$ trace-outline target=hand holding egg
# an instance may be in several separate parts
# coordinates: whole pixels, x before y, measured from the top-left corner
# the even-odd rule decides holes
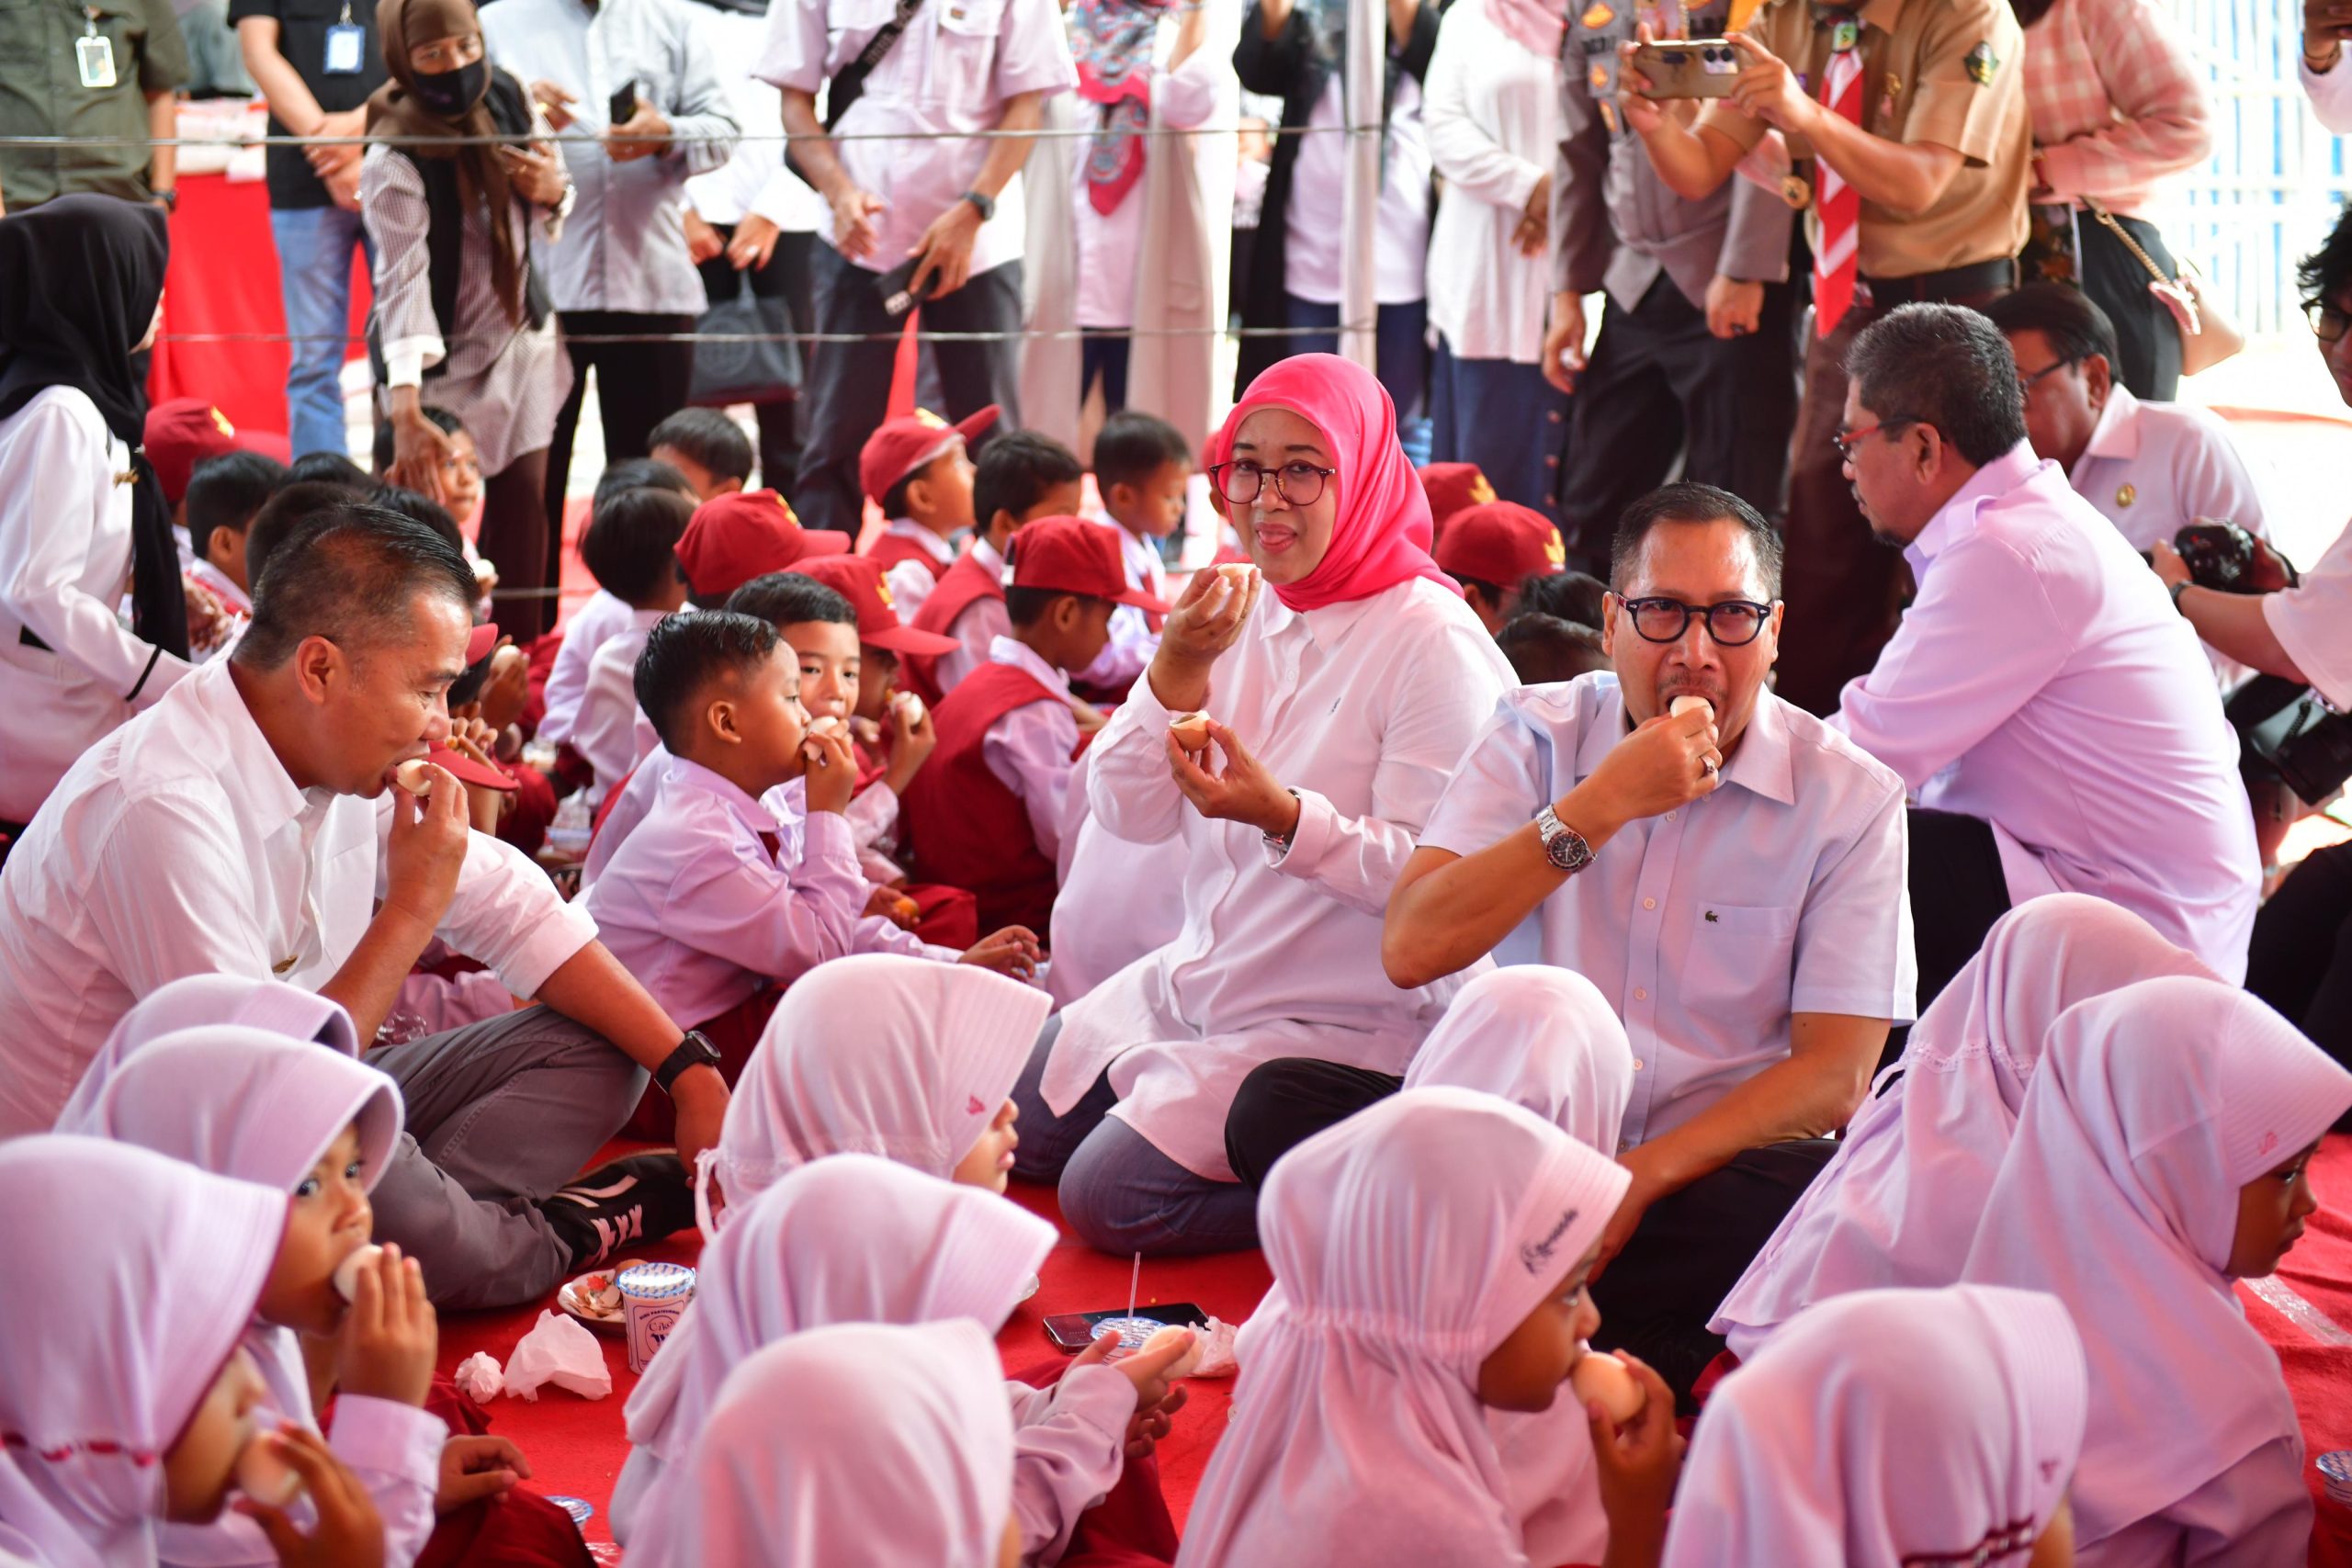
[[[1171,722],[1169,732],[1179,746],[1187,752],[1198,755],[1210,745],[1210,716],[1204,712],[1196,711],[1183,716]]]
[[[1645,1392],[1624,1363],[1612,1354],[1589,1350],[1578,1359],[1570,1373],[1569,1382],[1579,1402],[1589,1406],[1597,1401],[1612,1425],[1624,1426],[1641,1413],[1647,1400]]]

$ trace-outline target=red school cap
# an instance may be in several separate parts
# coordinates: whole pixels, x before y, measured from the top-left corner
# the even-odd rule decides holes
[[[859,480],[864,493],[878,506],[893,486],[936,457],[956,439],[970,445],[997,422],[1001,410],[993,404],[952,425],[926,411],[885,422],[869,436],[860,451]]]
[[[1449,462],[1426,465],[1417,470],[1430,509],[1434,536],[1442,539],[1452,519],[1470,507],[1493,502],[1498,497],[1482,470],[1475,463]]]
[[[1555,574],[1565,570],[1565,549],[1556,525],[1535,510],[1509,502],[1496,502],[1463,510],[1451,520],[1434,553],[1439,568],[1458,580],[1475,580],[1503,588],[1514,587],[1524,576]]]
[[[1110,526],[1069,515],[1038,519],[1022,526],[1012,538],[1011,586],[1082,594],[1160,614],[1168,612],[1167,603],[1128,583],[1118,534]]]
[[[239,450],[251,450],[283,463],[288,459],[288,446],[285,436],[255,434],[241,434],[218,407],[200,398],[167,400],[150,408],[144,422],[142,447],[168,503],[175,506],[184,498],[196,466],[201,461]]]
[[[956,650],[962,644],[955,637],[921,630],[904,624],[899,615],[881,565],[868,557],[852,554],[842,554],[804,561],[791,570],[840,592],[855,610],[859,641],[899,654],[939,656]]]
[[[721,601],[741,584],[764,574],[793,570],[801,560],[846,552],[851,541],[846,532],[803,529],[784,497],[771,489],[718,495],[697,506],[673,550],[695,595],[708,602]]]

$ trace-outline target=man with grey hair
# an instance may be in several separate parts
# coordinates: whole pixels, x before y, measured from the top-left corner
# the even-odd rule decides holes
[[[1924,1007],[1975,950],[2002,910],[2036,894],[2064,890],[2101,896],[2134,911],[2233,983],[2243,978],[2259,888],[2259,858],[2234,739],[2194,633],[2120,535],[2029,446],[2017,366],[2003,333],[1983,315],[1958,306],[1921,304],[1900,308],[1861,333],[1845,361],[1849,382],[1838,440],[1847,475],[1876,539],[1906,552],[1919,592],[1873,669],[1847,686],[1831,725],[1900,773],[1913,795],[1911,866]]]

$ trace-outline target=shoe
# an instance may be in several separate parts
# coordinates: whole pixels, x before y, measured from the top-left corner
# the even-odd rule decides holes
[[[617,1160],[583,1176],[537,1203],[560,1239],[571,1249],[573,1269],[593,1269],[627,1247],[656,1241],[695,1224],[692,1185],[680,1157],[667,1153],[636,1156]]]

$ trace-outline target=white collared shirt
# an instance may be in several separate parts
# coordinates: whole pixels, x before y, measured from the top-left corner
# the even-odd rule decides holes
[[[673,612],[659,610],[630,610],[628,624],[609,637],[593,657],[571,741],[575,750],[594,770],[595,799],[611,791],[639,761],[650,749],[639,742],[647,727],[641,725],[634,687],[634,668],[649,639],[651,629]]]
[[[824,208],[824,200],[784,165],[780,96],[752,73],[764,45],[769,20],[763,16],[699,4],[686,6],[710,56],[717,61],[732,116],[742,133],[725,166],[687,179],[688,204],[706,220],[716,225],[736,225],[751,215],[764,218],[785,232],[813,232]]]
[[[626,603],[600,587],[568,623],[544,689],[545,713],[536,736],[553,745],[570,740],[586,688],[591,661],[605,642],[628,626],[632,611]]]
[[[2086,448],[2068,478],[2073,489],[2112,522],[2135,550],[2147,551],[2158,539],[2169,544],[2180,528],[2200,518],[2235,523],[2257,536],[2266,533],[2261,497],[2222,421],[2205,409],[2185,404],[2142,401],[2119,381],[2113,387]]]
[[[852,953],[867,893],[847,821],[837,812],[812,813],[803,823],[797,846],[786,846],[781,825],[763,804],[702,765],[671,755],[663,764],[652,809],[613,854],[583,898],[615,955],[673,1019],[691,1024],[709,1021],[772,984],[786,984],[821,961]],[[777,835],[778,850],[773,857],[760,840],[761,832]]]
[[[1068,784],[1079,739],[1077,721],[1069,703],[1070,694],[1067,676],[1013,637],[999,636],[989,645],[989,661],[1020,669],[1054,693],[1059,701],[1027,703],[1006,713],[993,722],[982,739],[982,759],[989,773],[1022,800],[1038,850],[1059,864],[1060,832]]]
[[[1147,667],[1158,650],[1161,634],[1151,627],[1148,613],[1133,605],[1118,605],[1110,621],[1111,639],[1101,655],[1079,676],[1081,682],[1094,687],[1115,688],[1132,682]],[[1117,532],[1128,585],[1142,589],[1166,603],[1168,599],[1166,574],[1156,540],[1133,532],[1105,515],[1104,522]]]
[[[2022,443],[1984,467],[1936,514],[1907,551],[1919,592],[1871,671],[1848,684],[1831,724],[1900,773],[1923,807],[1978,816],[2007,838],[2004,858],[2013,901],[2055,887],[2106,897],[2139,914],[2233,983],[2242,980],[2259,891],[2259,860],[2233,733],[2196,635],[2124,539]]]
[[[247,710],[225,660],[195,671],[152,710],[102,739],[69,773],[14,852],[0,881],[0,1015],[9,1025],[0,1047],[0,1138],[48,1128],[114,1025],[134,1003],[171,979],[209,972],[277,978],[313,991],[334,977],[365,935],[384,886],[384,846],[392,803],[298,788]],[[472,832],[454,898],[437,931],[457,950],[491,966],[513,993],[527,998],[597,934],[586,912],[561,900],[543,872],[512,845]]]
[[[850,180],[884,201],[875,249],[855,265],[886,273],[912,253],[928,226],[975,186],[992,143],[973,134],[998,129],[1006,99],[1025,93],[1064,94],[1076,87],[1076,73],[1062,19],[1054,0],[925,0],[836,127],[838,153]],[[754,74],[775,86],[815,94],[859,55],[897,10],[892,0],[804,0],[771,6],[766,48]],[[975,276],[1021,257],[1026,220],[1018,176],[997,199],[995,215],[980,226],[969,262]],[[820,215],[820,237],[833,243],[832,215],[829,205]]]
[[[1114,1113],[1189,1170],[1227,1180],[1224,1118],[1242,1077],[1262,1060],[1306,1055],[1398,1074],[1467,974],[1411,992],[1390,984],[1380,964],[1381,927],[1390,890],[1446,784],[1511,675],[1493,640],[1457,595],[1419,577],[1363,599],[1296,614],[1266,591],[1236,644],[1216,660],[1206,706],[1301,803],[1288,852],[1271,851],[1256,827],[1204,818],[1177,791],[1165,753],[1165,730],[1174,717],[1141,679],[1091,748],[1090,806],[1105,830],[1133,843],[1182,847],[1184,925],[1176,939],[1069,1005],[1041,1088],[1048,1103],[1063,1112],[1107,1070],[1122,1100]]]
[[[985,594],[971,601],[944,631],[963,645],[958,649],[938,656],[933,672],[943,698],[954,690],[973,670],[988,660],[989,649],[997,638],[1010,636],[1012,629],[1005,599]],[[993,576],[1001,581],[1005,573],[1005,558],[986,538],[975,536],[970,546],[972,556]]]
[[[2301,572],[2300,586],[2264,596],[2262,612],[2278,643],[2305,678],[2331,705],[2341,711],[2352,711],[2352,526],[2347,526],[2314,565]]]
[[[892,567],[885,574],[885,581],[901,622],[910,626],[934,588],[939,579],[921,563],[910,560]],[[953,543],[909,518],[891,519],[884,531],[888,536],[913,541],[944,569],[953,563],[956,552]]]
[[[1635,1076],[1620,1137],[1628,1148],[1688,1122],[1742,1081],[1789,1055],[1792,1013],[1831,1013],[1911,1022],[1917,974],[1906,883],[1907,831],[1902,780],[1825,723],[1762,690],[1716,792],[1675,810],[1627,824],[1535,911],[1542,962],[1584,974],[1617,1009],[1634,1049]],[[1603,671],[1566,682],[1509,691],[1431,817],[1421,843],[1467,856],[1499,841],[1591,773],[1627,731],[1623,699],[1615,674]]]
[[[1336,305],[1341,299],[1341,237],[1345,230],[1342,197],[1349,137],[1339,133],[1351,118],[1344,110],[1344,72],[1333,70],[1315,104],[1293,169],[1286,212],[1275,216],[1286,224],[1283,289],[1302,300]],[[1400,72],[1391,96],[1382,155],[1383,177],[1375,214],[1375,296],[1379,305],[1408,304],[1426,298],[1432,164],[1419,82]],[[1361,124],[1377,118],[1375,106],[1363,106],[1353,118]]]
[[[2321,126],[2337,136],[2352,135],[2352,70],[2346,70],[2346,62],[2341,59],[2325,73],[2313,73],[2307,62],[2298,61],[2298,76]]]

